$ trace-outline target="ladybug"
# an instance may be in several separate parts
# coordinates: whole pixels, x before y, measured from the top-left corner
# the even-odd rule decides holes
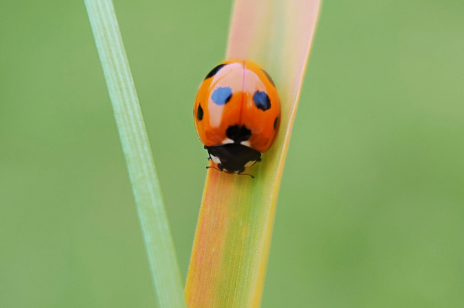
[[[206,76],[199,88],[194,105],[194,120],[197,133],[209,155],[208,159],[217,165],[217,169],[230,173],[242,174],[246,168],[261,161],[261,154],[267,151],[273,143],[280,125],[281,111],[280,101],[276,87],[268,73],[257,64],[248,60],[229,60],[221,63],[211,70]]]

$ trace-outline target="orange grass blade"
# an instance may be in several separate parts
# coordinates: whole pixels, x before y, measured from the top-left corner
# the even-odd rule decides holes
[[[271,74],[278,89],[282,104],[282,121],[276,141],[269,151],[263,154],[263,161],[250,168],[249,173],[256,175],[255,179],[245,176],[232,175],[212,169],[208,170],[204,192],[189,269],[185,293],[189,308],[233,308],[260,307],[266,265],[277,197],[294,119],[304,72],[317,21],[320,4],[320,0],[235,0],[226,59],[248,59],[258,63]]]

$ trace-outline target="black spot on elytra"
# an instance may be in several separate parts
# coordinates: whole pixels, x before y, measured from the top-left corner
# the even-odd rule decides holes
[[[203,118],[204,113],[202,108],[200,104],[198,107],[197,114],[197,118],[200,122]]]
[[[251,137],[251,131],[244,126],[239,127],[238,125],[233,125],[235,126],[229,126],[227,130],[226,129],[226,134],[228,138],[234,141],[234,143],[240,143],[247,140]]]
[[[256,107],[264,111],[268,110],[271,106],[271,103],[268,95],[263,91],[256,91],[253,96],[253,102],[255,103]]]
[[[226,65],[227,64],[220,64],[218,65],[209,72],[205,78],[205,80],[214,76],[220,69]]]
[[[273,80],[267,72],[263,69],[262,70],[263,72],[266,76],[272,85],[275,87],[275,84]]]
[[[215,89],[211,97],[214,103],[218,105],[224,105],[229,102],[232,96],[232,89],[229,87],[217,87],[219,88]]]
[[[278,129],[277,128],[278,121],[278,117],[277,116],[274,122],[274,130]]]

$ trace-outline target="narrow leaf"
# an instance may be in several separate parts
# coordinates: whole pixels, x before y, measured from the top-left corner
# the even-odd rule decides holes
[[[145,242],[159,307],[163,308],[168,307],[186,307],[185,303],[179,269],[158,179],[152,154],[136,91],[113,6],[112,0],[85,0],[90,21],[111,99],[130,178]]]
[[[263,161],[249,170],[256,178],[228,174],[212,169],[208,171],[189,269],[186,288],[186,297],[189,308],[233,307],[242,308],[260,306],[262,292],[277,197],[304,73],[319,11],[320,0],[236,0],[234,6],[226,59],[249,59],[261,65],[274,78],[282,103],[282,122],[275,144],[263,156]]]

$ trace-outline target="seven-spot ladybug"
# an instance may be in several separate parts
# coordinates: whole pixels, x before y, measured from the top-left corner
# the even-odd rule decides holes
[[[261,154],[267,151],[273,143],[279,127],[281,110],[279,96],[272,80],[268,73],[255,63],[247,60],[230,60],[221,63],[209,72],[200,86],[195,100],[194,111],[195,127],[200,140],[204,145],[209,154],[209,158],[216,164],[218,169],[230,173],[242,173],[248,167],[261,160]]]

